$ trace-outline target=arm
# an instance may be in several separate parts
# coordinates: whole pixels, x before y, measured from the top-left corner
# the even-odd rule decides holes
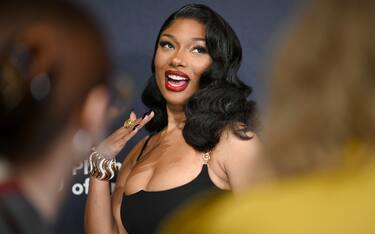
[[[84,224],[86,234],[116,234],[118,231],[115,220],[113,215],[109,182],[107,181],[102,181],[94,177],[90,177],[89,190],[86,203]],[[129,129],[121,128],[117,130],[100,144],[97,149],[100,152],[110,157],[115,157],[132,137],[137,133],[139,129],[145,125],[154,115],[153,111],[150,114],[143,119],[137,119],[134,113],[132,113],[130,118],[137,121],[135,123],[140,125],[134,129]],[[127,157],[124,162],[119,178],[128,173],[133,157]]]
[[[120,211],[121,201],[125,183],[135,159],[144,141],[144,139],[137,144],[125,158],[117,178],[115,191],[111,197],[109,181],[102,181],[90,176],[90,184],[85,213],[85,225],[86,233],[90,234],[101,233],[109,233],[113,234],[122,233],[126,233],[126,231],[122,225],[118,225],[121,223]]]
[[[114,222],[112,217],[111,202],[109,183],[108,181],[101,181],[95,178],[90,177],[89,190],[86,203],[85,216],[84,222],[85,230],[86,234],[91,234],[100,233],[113,234],[117,233],[115,229]]]

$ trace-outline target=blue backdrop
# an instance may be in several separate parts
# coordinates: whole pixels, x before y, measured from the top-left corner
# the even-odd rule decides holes
[[[141,115],[145,110],[140,100],[141,93],[148,78],[151,74],[150,64],[157,34],[164,20],[174,11],[192,1],[176,0],[150,1],[144,0],[131,1],[118,0],[82,0],[78,2],[96,16],[106,38],[114,67],[112,76],[113,92],[126,99],[126,103],[119,98],[116,105],[121,107],[119,115],[112,120],[109,131],[120,126],[127,117],[130,108],[134,108]],[[243,59],[240,71],[240,78],[253,87],[254,91],[252,98],[259,102],[261,108],[264,95],[263,82],[261,74],[267,69],[265,62],[272,48],[278,32],[286,22],[291,10],[295,6],[296,0],[264,0],[260,1],[252,0],[245,1],[241,0],[218,0],[216,1],[195,1],[195,3],[203,3],[211,7],[225,18],[236,32],[241,42],[243,50]],[[83,233],[83,222],[84,208],[88,186],[87,174],[88,170],[87,162],[82,162],[73,171],[73,184],[65,184],[70,192],[68,197],[63,206],[61,217],[57,224],[57,233],[64,234],[78,234]],[[143,131],[132,140],[120,154],[119,161],[121,161],[132,146],[147,133]]]

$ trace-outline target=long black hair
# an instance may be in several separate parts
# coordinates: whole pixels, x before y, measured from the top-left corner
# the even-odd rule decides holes
[[[186,121],[183,130],[183,135],[187,143],[195,149],[199,151],[205,152],[213,149],[220,140],[221,133],[225,127],[229,127],[240,139],[251,139],[246,133],[255,129],[256,124],[255,111],[255,101],[248,101],[247,98],[253,90],[239,79],[237,74],[239,69],[242,57],[242,49],[238,38],[233,30],[230,26],[221,16],[205,5],[199,4],[188,4],[175,12],[166,19],[159,32],[155,46],[151,67],[153,75],[149,80],[147,85],[142,95],[142,100],[144,104],[155,112],[154,118],[146,125],[146,129],[151,132],[159,132],[167,126],[168,120],[166,109],[166,102],[164,98],[161,94],[155,80],[155,70],[154,63],[160,35],[167,28],[178,18],[187,18],[196,20],[206,26],[206,33],[205,37],[209,55],[210,55],[213,61],[212,65],[201,75],[199,90],[191,97],[185,107]]]

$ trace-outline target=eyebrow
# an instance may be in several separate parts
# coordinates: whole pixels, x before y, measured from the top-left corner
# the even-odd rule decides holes
[[[170,38],[176,40],[175,36],[174,36],[170,34],[164,33],[161,35],[161,37],[165,36]],[[206,39],[205,38],[195,37],[191,39],[194,41],[204,41],[205,43]]]

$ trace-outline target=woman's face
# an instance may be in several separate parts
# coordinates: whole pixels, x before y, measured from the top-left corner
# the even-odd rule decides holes
[[[161,34],[155,56],[155,74],[157,84],[163,96],[166,100],[168,104],[173,105],[182,106],[186,104],[188,100],[199,88],[199,81],[202,74],[212,63],[212,59],[208,53],[205,37],[206,30],[205,25],[193,19],[185,19],[181,18],[176,20],[166,29]]]

